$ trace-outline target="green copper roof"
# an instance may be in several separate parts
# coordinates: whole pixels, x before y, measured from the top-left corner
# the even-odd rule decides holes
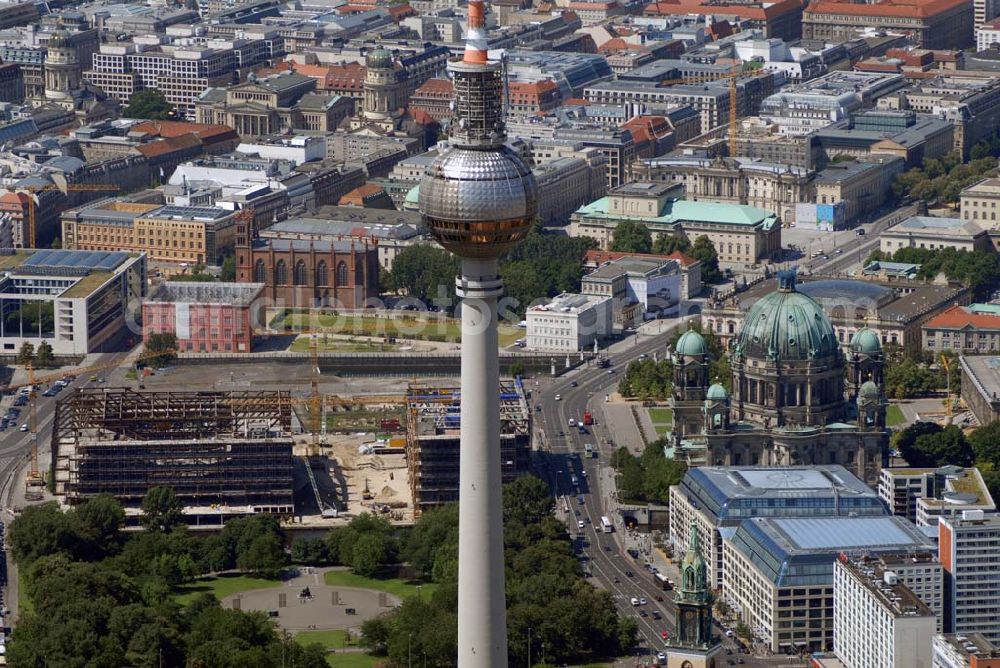
[[[610,198],[606,196],[579,208],[575,214],[595,218],[604,217],[615,220],[633,220],[652,224],[673,225],[685,222],[727,224],[745,226],[753,226],[762,225],[764,229],[770,229],[778,221],[775,214],[760,208],[744,205],[681,200],[666,202],[658,217],[645,217],[622,214],[608,214]]]
[[[869,354],[877,353],[881,351],[881,346],[878,335],[872,330],[867,328],[863,328],[856,333],[852,338],[850,345],[852,351]]]
[[[702,335],[693,330],[687,330],[679,339],[676,345],[676,352],[680,355],[706,355],[708,351],[706,343]]]
[[[862,384],[859,390],[859,398],[877,399],[882,395],[878,387],[874,382],[869,380]]]
[[[724,400],[728,399],[729,395],[725,388],[720,384],[715,383],[708,390],[706,397],[709,400]]]
[[[419,202],[419,184],[408,191],[405,197],[404,201],[406,204],[410,204],[417,205]]]
[[[794,276],[780,276],[780,289],[758,300],[749,311],[733,347],[734,353],[753,358],[792,361],[813,359],[834,356],[839,352],[834,330],[822,307],[810,297],[795,291]]]
[[[391,52],[383,47],[379,46],[367,54],[366,61],[366,66],[370,68],[383,69],[391,69],[393,66],[393,57]]]

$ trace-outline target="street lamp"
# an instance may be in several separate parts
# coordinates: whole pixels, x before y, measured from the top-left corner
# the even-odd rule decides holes
[[[408,668],[412,668],[412,655],[411,651],[412,631],[408,635]]]
[[[527,668],[531,668],[532,665],[531,660],[531,641],[532,629],[529,625],[528,630],[527,660]]]

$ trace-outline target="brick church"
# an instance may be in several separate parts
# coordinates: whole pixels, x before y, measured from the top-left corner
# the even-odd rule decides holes
[[[260,239],[251,228],[250,222],[241,216],[236,219],[235,245],[237,281],[261,283],[266,286],[261,296],[281,306],[306,308],[321,307],[348,309],[364,309],[366,300],[379,297],[379,271],[377,245],[354,239],[337,240],[279,239]]]

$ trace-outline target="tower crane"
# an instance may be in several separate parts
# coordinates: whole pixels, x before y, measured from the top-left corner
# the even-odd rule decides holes
[[[35,248],[37,243],[37,205],[35,199],[35,195],[40,192],[53,191],[58,191],[65,194],[69,192],[117,192],[121,186],[114,184],[67,184],[63,186],[55,184],[40,186],[28,186],[16,188],[29,192],[28,201],[28,237],[23,242],[23,246],[29,248]]]
[[[942,352],[939,357],[941,364],[946,372],[946,425],[951,425],[953,418],[953,406],[950,381],[951,373],[951,364],[949,358]]]
[[[29,437],[31,442],[30,461],[29,471],[26,477],[26,498],[36,499],[41,497],[41,489],[44,485],[40,472],[38,458],[38,447],[37,430],[35,376],[33,364],[30,360],[26,366],[30,390],[29,395],[28,415]]]
[[[659,85],[690,84],[707,84],[728,79],[729,100],[728,129],[728,137],[729,157],[735,157],[738,153],[738,143],[737,138],[739,126],[738,93],[737,79],[750,78],[763,74],[763,70],[744,70],[741,64],[736,64],[729,73],[718,75],[712,78],[698,77],[692,77],[662,80]],[[703,128],[703,133],[715,128]]]

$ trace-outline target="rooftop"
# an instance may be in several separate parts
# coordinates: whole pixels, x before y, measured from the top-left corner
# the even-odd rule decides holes
[[[238,306],[249,306],[262,292],[265,284],[255,283],[226,283],[169,281],[161,284],[155,292],[148,298],[147,302],[160,302],[206,304],[222,304]]]
[[[172,205],[165,205],[142,214],[142,218],[150,218],[200,222],[212,222],[224,219],[232,215],[232,211],[218,207],[207,207]]]
[[[960,361],[964,374],[982,395],[994,402],[1000,401],[1000,356],[961,356]]]
[[[993,195],[1000,196],[1000,178],[988,178],[980,181],[965,188],[961,193],[962,196],[971,195],[979,196],[984,195]]]
[[[922,326],[924,330],[945,329],[965,329],[1000,330],[1000,315],[987,313],[976,313],[969,308],[958,305],[954,305],[926,322]]]
[[[924,235],[976,237],[986,233],[984,229],[975,222],[957,218],[934,217],[928,216],[913,216],[898,225],[883,232],[884,235],[897,235],[917,232]]]
[[[97,270],[110,271],[116,268],[129,258],[128,253],[120,252],[62,250],[47,250],[37,250],[22,262],[20,266],[38,269],[58,269],[69,268],[81,270]]]
[[[667,202],[658,217],[633,217],[626,215],[608,213],[610,198],[606,196],[577,209],[576,215],[595,218],[607,218],[615,220],[632,219],[644,222],[674,225],[686,222],[699,223],[711,223],[750,226],[762,225],[766,229],[770,229],[777,221],[774,213],[753,206],[684,200]]]
[[[883,607],[895,616],[933,616],[934,614],[928,607],[906,584],[899,582],[892,571],[887,569],[877,560],[865,558],[850,560],[846,557],[840,557],[839,562],[849,573],[877,599]]]
[[[805,14],[839,14],[874,17],[925,18],[940,14],[959,6],[966,5],[968,0],[883,0],[869,4],[862,4],[846,0],[819,0],[810,3]]]
[[[981,633],[971,633],[967,634],[946,634],[934,636],[934,643],[946,646],[951,649],[954,653],[968,661],[972,656],[981,659],[993,659],[1000,658],[1000,648],[994,645]],[[990,665],[994,665],[991,661]]]
[[[547,304],[532,306],[528,308],[528,314],[538,314],[548,312],[575,313],[580,313],[596,307],[600,304],[609,300],[611,297],[604,296],[563,293],[551,299]]]

